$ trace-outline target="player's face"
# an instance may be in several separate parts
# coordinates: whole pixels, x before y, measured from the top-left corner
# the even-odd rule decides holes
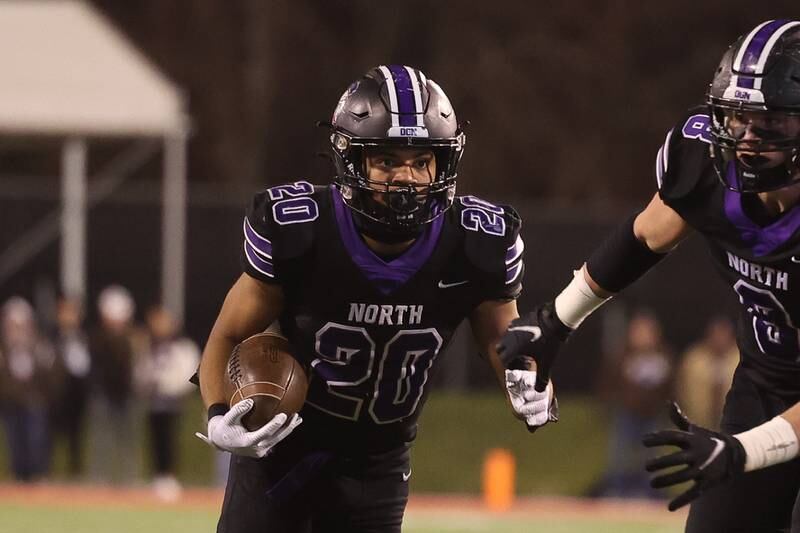
[[[378,191],[395,190],[411,186],[420,191],[431,184],[436,173],[436,163],[433,151],[426,149],[402,148],[375,148],[367,152],[366,161],[366,171],[370,186]]]
[[[768,151],[769,145],[771,141],[783,140],[800,136],[800,116],[777,113],[765,113],[741,111],[730,111],[726,113],[725,126],[731,136],[742,142],[741,149],[737,150],[737,158],[743,165],[753,168],[772,168],[786,162],[786,151]]]

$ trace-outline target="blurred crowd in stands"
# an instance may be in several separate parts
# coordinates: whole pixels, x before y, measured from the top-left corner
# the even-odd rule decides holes
[[[666,495],[649,487],[649,474],[642,468],[646,460],[653,452],[640,445],[643,434],[672,425],[666,418],[668,401],[676,400],[692,421],[703,426],[718,429],[725,397],[739,359],[733,322],[725,316],[714,316],[709,320],[702,338],[677,357],[665,340],[661,325],[656,315],[648,311],[638,311],[633,313],[627,323],[626,333],[619,349],[606,354],[598,388],[598,395],[607,406],[610,424],[606,474],[590,490],[590,496],[626,498],[662,498]]]
[[[66,451],[68,476],[100,483],[135,484],[143,471],[137,424],[145,425],[153,489],[164,500],[174,500],[182,491],[176,476],[177,430],[185,399],[194,387],[187,381],[198,365],[200,353],[196,344],[181,333],[181,326],[166,308],[156,304],[145,311],[143,325],[135,324],[135,302],[129,291],[116,284],[103,289],[96,301],[96,325],[84,327],[85,311],[77,301],[65,297],[58,301],[52,321],[37,316],[31,304],[21,297],[11,297],[0,309],[0,409],[13,478],[21,482],[33,482],[49,476],[54,447],[59,441]],[[606,409],[609,421],[607,467],[604,476],[589,490],[589,496],[616,497],[658,497],[642,467],[646,457],[640,441],[643,434],[667,425],[665,403],[674,398],[693,421],[707,427],[718,427],[725,396],[739,358],[732,321],[722,315],[710,319],[702,338],[677,358],[665,340],[659,319],[649,311],[636,311],[629,317],[617,348],[606,353],[597,392]],[[224,480],[227,457],[218,454],[217,480]]]
[[[123,286],[113,285],[103,289],[96,301],[98,322],[88,329],[84,325],[85,310],[78,301],[65,297],[58,301],[52,319],[37,315],[28,300],[15,296],[6,301],[0,310],[0,413],[7,442],[11,473],[19,482],[34,482],[50,475],[54,446],[63,438],[70,477],[101,483],[131,483],[137,481],[142,468],[135,426],[143,420],[148,436],[147,449],[153,472],[153,487],[159,497],[170,501],[180,495],[181,487],[175,476],[177,426],[184,398],[194,387],[187,381],[198,365],[200,353],[196,344],[181,334],[181,326],[166,308],[157,304],[146,310],[144,326],[135,324],[135,300]]]

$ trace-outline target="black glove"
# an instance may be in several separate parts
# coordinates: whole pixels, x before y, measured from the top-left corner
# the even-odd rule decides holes
[[[662,488],[693,480],[694,484],[670,502],[668,507],[671,512],[695,499],[703,492],[738,475],[744,471],[746,453],[741,443],[733,436],[711,430],[692,424],[681,411],[678,405],[673,402],[670,407],[670,418],[681,431],[673,430],[664,430],[644,435],[643,444],[648,447],[668,445],[677,446],[682,450],[650,460],[646,464],[646,471],[653,472],[684,464],[686,468],[652,477],[650,485],[654,488]]]
[[[512,321],[508,329],[502,337],[496,348],[502,363],[508,369],[528,369],[528,361],[531,357],[536,363],[537,376],[535,390],[540,392],[544,391],[550,378],[550,372],[557,354],[561,346],[567,339],[572,330],[561,322],[556,313],[553,301],[538,306],[532,311]]]

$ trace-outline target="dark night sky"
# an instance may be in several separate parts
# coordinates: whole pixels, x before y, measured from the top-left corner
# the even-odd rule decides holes
[[[724,49],[740,34],[767,18],[800,16],[796,0],[774,0],[768,3],[679,0],[671,2],[608,1],[526,2],[407,1],[403,2],[280,0],[93,0],[187,93],[196,128],[191,150],[191,178],[196,181],[241,185],[248,188],[311,176],[318,182],[329,179],[329,168],[313,154],[325,148],[325,134],[313,127],[316,120],[327,119],[344,88],[373,64],[395,62],[416,65],[445,87],[461,120],[470,120],[468,149],[461,174],[460,190],[494,197],[512,194],[539,199],[557,197],[567,202],[641,202],[654,191],[653,160],[664,135],[684,109],[702,102],[706,86]]]

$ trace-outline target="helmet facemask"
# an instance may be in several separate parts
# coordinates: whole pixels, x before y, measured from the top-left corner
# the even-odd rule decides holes
[[[436,140],[424,143],[422,139],[411,142],[404,139],[399,142],[389,142],[385,139],[355,139],[341,132],[334,132],[331,136],[337,170],[336,182],[347,206],[372,222],[385,226],[385,233],[400,238],[412,238],[419,234],[423,226],[438,217],[451,206],[455,195],[456,179],[456,167],[461,156],[463,144],[463,133],[454,140]],[[406,184],[400,185],[382,181],[370,180],[365,159],[371,149],[418,148],[432,151],[436,164],[436,175],[431,175],[428,183]]]
[[[755,193],[772,191],[800,182],[800,113],[790,111],[760,110],[748,109],[740,105],[732,105],[710,101],[712,151],[714,166],[722,183],[731,190],[741,193]]]

